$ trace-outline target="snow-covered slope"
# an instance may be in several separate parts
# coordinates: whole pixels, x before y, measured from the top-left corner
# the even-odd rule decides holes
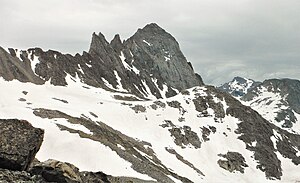
[[[45,140],[36,158],[43,161],[51,158],[72,163],[82,170],[101,171],[116,176],[128,176],[140,178],[146,180],[156,180],[160,182],[254,182],[276,182],[269,179],[274,179],[289,182],[299,180],[300,167],[296,165],[299,160],[299,153],[300,145],[294,142],[300,139],[297,135],[290,139],[290,134],[270,124],[249,108],[243,106],[234,98],[211,87],[197,87],[186,90],[171,98],[157,100],[139,101],[137,97],[132,95],[108,91],[81,83],[79,79],[67,76],[67,86],[54,86],[49,84],[39,85],[24,83],[14,80],[9,82],[1,79],[0,118],[15,118],[28,120],[36,127],[45,128]],[[297,156],[287,155],[282,146],[283,141],[285,146],[293,148]],[[252,124],[252,129],[245,128],[248,124]],[[286,143],[287,137],[291,141]]]

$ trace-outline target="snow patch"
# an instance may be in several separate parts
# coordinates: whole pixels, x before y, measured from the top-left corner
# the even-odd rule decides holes
[[[81,131],[87,134],[92,134],[90,135],[94,134],[88,129],[82,125],[78,124],[73,124],[69,122],[68,121],[67,119],[59,118],[57,119],[55,119],[54,122],[55,124],[59,124],[67,127],[72,129]]]
[[[34,52],[33,54],[32,52],[33,58],[31,61],[31,67],[33,72],[35,72],[36,65],[40,63],[39,57],[35,56]]]
[[[79,63],[78,66],[79,70],[78,68],[79,72],[81,72],[83,75],[84,73]]]
[[[91,68],[93,66],[91,64],[85,63],[87,67]]]
[[[117,147],[123,150],[126,150],[122,145],[118,144],[117,143]]]
[[[118,91],[126,92],[128,91],[124,89],[122,85],[120,76],[119,76],[117,71],[114,71],[114,73],[116,77],[118,85],[116,86]]]
[[[167,56],[164,56],[166,62],[171,60],[171,58]]]
[[[125,60],[126,59],[123,52],[121,51],[120,59],[121,59],[123,65],[127,70],[135,72],[138,76],[140,72],[134,65],[131,66],[128,64],[127,63]]]
[[[145,40],[142,41],[147,44],[149,46],[151,46],[151,44]]]
[[[16,49],[15,50],[16,56],[20,61],[24,61],[21,59],[22,50]]]
[[[114,88],[105,78],[101,78],[105,85],[109,88],[113,89]]]

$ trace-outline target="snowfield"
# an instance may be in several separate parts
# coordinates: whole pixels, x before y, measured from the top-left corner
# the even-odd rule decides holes
[[[133,169],[131,163],[122,158],[110,148],[96,141],[81,137],[77,134],[61,131],[57,125],[63,125],[69,128],[89,134],[94,133],[82,124],[71,124],[67,119],[59,118],[50,119],[38,117],[33,113],[34,109],[41,108],[60,111],[74,117],[80,117],[84,116],[96,122],[102,122],[120,132],[139,141],[144,141],[150,143],[155,155],[165,167],[181,176],[185,177],[196,183],[202,182],[296,182],[299,178],[300,167],[293,164],[290,160],[283,157],[278,153],[282,163],[283,173],[282,180],[269,180],[265,178],[265,173],[256,168],[257,163],[253,158],[253,152],[246,149],[246,144],[242,141],[237,139],[238,135],[234,132],[240,121],[232,116],[226,116],[222,122],[214,122],[215,115],[213,110],[208,110],[208,117],[199,117],[199,112],[194,108],[193,99],[198,95],[206,96],[206,87],[199,87],[188,89],[189,95],[179,94],[171,98],[158,100],[166,104],[165,108],[160,106],[155,109],[151,106],[156,100],[142,101],[127,101],[114,99],[114,95],[131,96],[130,94],[115,93],[85,85],[77,78],[67,78],[68,87],[54,86],[47,83],[43,85],[37,85],[29,83],[22,83],[16,80],[8,82],[0,78],[1,91],[0,108],[0,118],[15,118],[28,120],[34,126],[45,130],[44,141],[36,157],[41,161],[53,159],[71,163],[80,168],[81,171],[100,171],[115,176],[128,176],[148,180],[154,180],[150,175],[139,173]],[[196,148],[190,144],[183,147],[176,145],[167,127],[162,127],[167,121],[171,121],[174,126],[181,129],[187,126],[199,136],[201,143],[201,148]],[[244,173],[236,172],[231,173],[218,165],[217,161],[222,158],[217,154],[225,154],[229,151],[238,152],[245,158],[247,166]],[[201,127],[215,127],[217,131],[208,136],[209,140],[204,142]],[[174,150],[197,169],[205,175],[202,175],[190,166],[178,159],[175,155],[168,152],[166,148]],[[179,101],[181,108],[170,107],[166,102]],[[143,106],[145,111],[136,111],[131,108],[138,105]],[[268,113],[267,107],[263,116],[268,119],[273,117],[273,113]],[[226,102],[215,97],[214,100],[223,104],[225,112],[227,107]],[[148,154],[138,151],[143,156],[154,162]],[[175,182],[182,182],[170,175],[168,176]],[[279,137],[274,135],[273,144]],[[118,145],[119,149],[124,149],[123,145]],[[259,110],[262,106],[253,106]],[[144,40],[145,44],[151,44]]]

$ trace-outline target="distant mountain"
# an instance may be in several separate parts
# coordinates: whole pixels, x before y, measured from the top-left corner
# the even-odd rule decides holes
[[[293,81],[263,83],[259,84],[250,79],[236,78],[224,88],[230,93],[241,92],[236,97],[212,86],[206,86],[199,75],[194,72],[192,66],[183,55],[175,38],[156,24],[148,24],[143,29],[139,29],[132,37],[122,42],[117,34],[109,44],[102,34],[93,34],[89,51],[74,56],[56,51],[44,51],[38,48],[21,51],[17,49],[0,49],[0,119],[21,119],[30,122],[32,126],[44,129],[44,140],[36,157],[43,162],[34,164],[37,172],[42,176],[40,170],[53,174],[64,170],[63,179],[75,170],[75,179],[80,183],[86,180],[100,181],[101,176],[107,182],[121,182],[127,180],[135,183],[146,182],[161,182],[166,183],[181,182],[185,183],[196,182],[291,182],[300,181],[300,136],[297,132],[296,123],[288,130],[263,114],[277,114],[275,110],[270,112],[263,101],[271,100],[269,106],[273,106],[272,96],[279,95],[280,101],[292,112],[298,112],[298,83]],[[1,170],[5,167],[0,162],[0,179],[11,172]],[[0,151],[0,157],[11,157],[9,153]],[[10,150],[10,146],[1,140],[2,145]],[[28,179],[35,178],[29,171]],[[13,172],[18,177],[24,173]],[[27,168],[30,162],[25,159]],[[277,119],[288,119],[284,116]],[[261,108],[254,107],[263,104]],[[9,133],[5,137],[9,140]],[[93,173],[85,171],[101,172]]]
[[[247,92],[261,83],[261,82],[254,81],[254,80],[241,77],[235,77],[233,80],[224,84],[219,87],[218,88],[236,97],[241,97],[248,93]]]
[[[242,99],[244,101],[254,109],[258,111],[263,117],[271,121],[275,124],[294,133],[300,134],[300,81],[291,79],[269,79],[258,85],[250,90]]]
[[[235,77],[232,81],[224,84],[218,88],[234,96],[239,98],[242,103],[251,107],[257,111],[266,119],[278,126],[293,133],[300,134],[300,81],[291,79],[269,79],[262,82],[256,82],[252,80],[239,77]]]

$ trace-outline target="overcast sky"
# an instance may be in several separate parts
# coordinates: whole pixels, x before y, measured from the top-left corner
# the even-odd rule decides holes
[[[291,78],[300,79],[300,0],[294,0],[0,0],[0,46],[19,48],[40,47],[46,50],[51,49],[73,54],[77,52],[81,53],[89,47],[92,32],[102,32],[109,42],[115,34],[119,33],[122,39],[126,39],[135,33],[138,28],[142,28],[148,23],[155,22],[175,37],[179,43],[183,52],[187,58],[194,66],[195,71],[201,75],[206,83],[218,85],[231,79],[235,76],[248,77],[257,80],[263,80],[269,78]]]

